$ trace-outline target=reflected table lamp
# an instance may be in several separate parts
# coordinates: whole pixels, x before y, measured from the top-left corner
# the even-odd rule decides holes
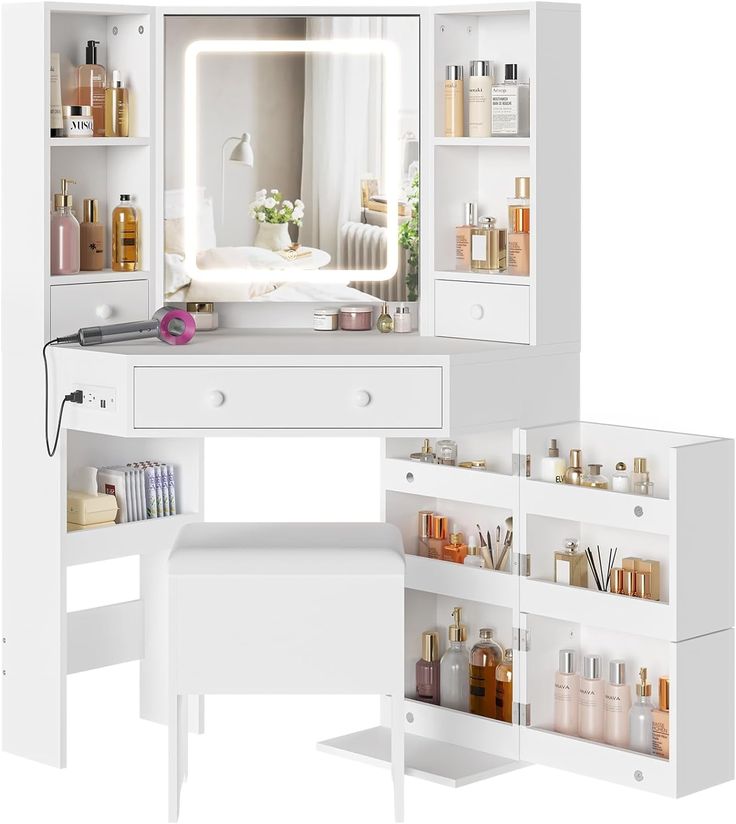
[[[254,155],[251,143],[251,137],[249,133],[243,133],[240,137],[234,136],[226,138],[222,145],[221,160],[221,222],[224,222],[225,214],[225,156],[228,145],[233,141],[237,141],[230,154],[227,161],[242,164],[250,167],[254,167]]]

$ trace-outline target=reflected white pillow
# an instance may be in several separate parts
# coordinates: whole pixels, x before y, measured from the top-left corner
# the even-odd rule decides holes
[[[165,195],[164,211],[165,217],[165,253],[184,255],[184,190],[166,190]],[[205,197],[205,188],[198,188],[198,222],[197,226],[198,238],[198,251],[212,248],[217,246],[212,199]]]

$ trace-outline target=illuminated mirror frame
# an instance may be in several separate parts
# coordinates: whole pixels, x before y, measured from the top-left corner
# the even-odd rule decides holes
[[[398,272],[399,134],[398,84],[394,80],[399,77],[399,54],[395,44],[386,40],[357,38],[307,41],[289,40],[200,40],[191,42],[185,51],[184,146],[184,191],[185,265],[187,273],[193,277],[205,272],[209,278],[216,276],[232,277],[233,269],[214,269],[200,270],[197,265],[198,229],[198,155],[199,147],[198,98],[198,59],[200,55],[222,53],[284,53],[374,55],[382,56],[384,72],[383,95],[384,143],[383,150],[384,162],[383,175],[387,200],[386,225],[388,236],[396,241],[387,243],[387,261],[384,269],[336,270],[315,270],[314,277],[305,277],[305,270],[275,270],[269,269],[237,270],[239,282],[266,282],[277,280],[284,282],[343,283],[354,281],[387,281]]]

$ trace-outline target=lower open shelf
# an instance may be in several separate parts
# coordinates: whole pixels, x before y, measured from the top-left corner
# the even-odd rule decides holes
[[[525,766],[523,763],[451,744],[407,733],[405,737],[405,774],[455,788],[482,780]],[[317,746],[319,750],[377,766],[390,767],[390,727],[379,726],[320,742]]]

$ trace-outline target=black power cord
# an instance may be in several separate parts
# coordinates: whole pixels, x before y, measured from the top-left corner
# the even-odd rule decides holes
[[[82,404],[83,400],[83,394],[82,390],[77,390],[66,395],[60,405],[53,447],[50,444],[48,427],[49,423],[48,399],[49,391],[47,351],[48,347],[53,345],[65,343],[74,343],[79,341],[79,335],[72,335],[53,339],[46,342],[43,347],[42,354],[44,366],[45,388],[45,401],[44,405],[45,413],[45,440],[47,452],[49,457],[53,457],[57,450],[64,408],[67,402]]]

